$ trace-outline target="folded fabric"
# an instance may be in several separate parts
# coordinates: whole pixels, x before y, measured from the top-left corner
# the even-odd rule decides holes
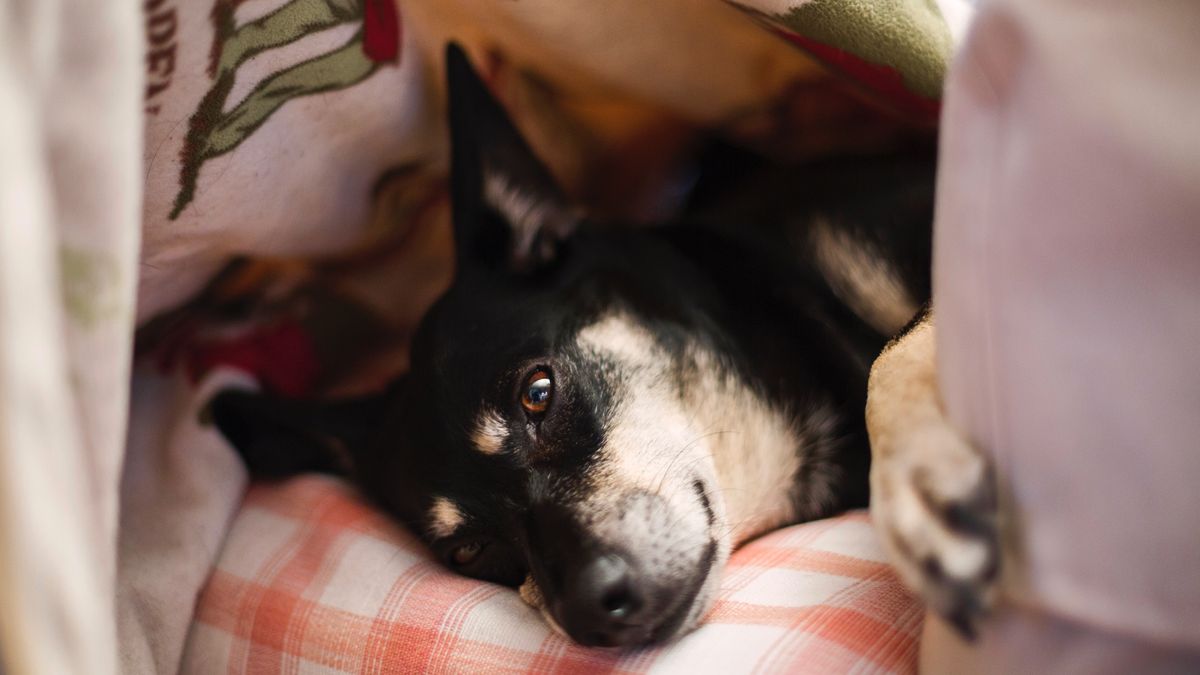
[[[252,487],[234,523],[218,564],[200,598],[184,657],[184,673],[440,673],[489,672],[754,673],[914,672],[922,610],[884,561],[868,518],[861,512],[787,528],[750,543],[732,557],[717,604],[699,630],[667,646],[625,652],[578,647],[556,633],[511,590],[454,575],[433,560],[422,545],[358,498],[346,484],[330,478],[312,476]]]

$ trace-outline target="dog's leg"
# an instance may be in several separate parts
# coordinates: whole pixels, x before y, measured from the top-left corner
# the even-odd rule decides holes
[[[950,621],[967,637],[973,636],[974,622],[991,603],[999,565],[994,477],[987,459],[952,427],[943,412],[936,379],[934,322],[930,313],[886,347],[873,366],[869,378],[866,420],[872,448],[871,491],[871,513],[885,547],[903,580],[922,595],[930,607]]]

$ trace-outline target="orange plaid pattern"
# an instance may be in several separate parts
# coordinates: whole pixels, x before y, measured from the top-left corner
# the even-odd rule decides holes
[[[923,612],[917,601],[904,590],[884,560],[866,515],[859,512],[784,529],[752,542],[732,556],[718,601],[702,626],[679,641],[661,647],[626,651],[581,648],[555,633],[510,590],[457,576],[437,564],[413,537],[367,506],[344,483],[313,475],[271,485],[254,485],[234,522],[218,564],[199,599],[181,670],[186,673],[592,673],[758,673],[913,672]]]

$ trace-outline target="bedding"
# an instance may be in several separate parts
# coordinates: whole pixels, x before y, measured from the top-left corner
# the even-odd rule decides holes
[[[419,309],[442,265],[447,237],[425,227],[414,241],[389,207],[427,191],[411,166],[438,166],[440,123],[434,55],[451,32],[490,65],[494,83],[540,147],[563,155],[554,166],[577,187],[606,175],[661,186],[664,168],[648,161],[655,152],[681,148],[695,127],[714,128],[739,142],[795,155],[844,152],[927,121],[932,90],[914,82],[936,65],[866,53],[873,35],[820,38],[792,20],[805,13],[819,24],[832,4],[871,20],[873,7],[912,12],[910,22],[882,16],[903,41],[931,27],[926,55],[945,59],[931,1],[738,0],[771,30],[731,19],[737,12],[719,1],[211,0],[13,2],[0,14],[0,669],[11,672],[353,672],[367,668],[910,671],[919,616],[882,568],[862,515],[793,527],[750,544],[734,561],[726,596],[709,626],[664,651],[584,654],[551,635],[526,609],[496,590],[430,567],[412,541],[366,511],[344,487],[320,478],[252,488],[232,450],[200,420],[210,388],[236,382],[245,386],[319,387],[262,355],[276,353],[269,339],[204,352],[197,359],[146,355],[126,388],[132,330],[193,298],[235,256],[325,255],[395,233],[443,256],[413,256],[392,290],[366,279],[337,282],[412,304],[401,315]],[[948,198],[939,227],[962,267],[938,270],[956,282],[982,266],[973,224],[1025,223],[1007,260],[1028,261],[1048,204],[1086,206],[1056,219],[1090,232],[1121,214],[1124,220],[1194,233],[1194,10],[1190,0],[1145,5],[997,0],[950,82]],[[1051,425],[1066,435],[1134,419],[1176,435],[1145,444],[1144,433],[1115,456],[1097,456],[1113,435],[1062,446],[1122,480],[1134,476],[1148,482],[1127,494],[1174,497],[1147,528],[1136,508],[1089,548],[1029,547],[1076,563],[1046,560],[1027,574],[1026,601],[1058,603],[1061,614],[1095,617],[1075,600],[1117,597],[1105,614],[1139,649],[1158,650],[1167,638],[1190,645],[1184,660],[1159,669],[1194,672],[1197,595],[1180,575],[1160,573],[1165,560],[1191,573],[1196,552],[1194,490],[1163,490],[1158,478],[1196,473],[1127,457],[1187,460],[1194,378],[1169,397],[1184,413],[1130,416],[1122,398],[1106,398],[1123,415],[1080,407],[1087,423]],[[1070,644],[1038,622],[984,636],[986,655],[1014,668],[1056,671],[1028,661],[1044,653],[1078,668],[1087,652],[1100,668],[1138,670],[1113,656],[1112,632]],[[944,382],[963,426],[982,437],[1047,426],[996,423],[965,383]],[[1024,503],[1064,514],[1060,474],[1024,454]],[[970,319],[997,306],[969,292],[949,297],[961,323],[941,344],[959,345],[946,363],[970,364]],[[399,597],[367,600],[371,582],[389,592],[398,581],[439,600],[424,614]],[[1151,292],[1119,296],[1143,314],[1164,304],[1159,289],[1188,293],[1196,284],[1162,283]],[[1074,481],[1086,503],[1125,508],[1105,481]],[[1175,338],[1200,324],[1175,311],[1125,324],[1176,328]],[[1033,199],[990,199],[1009,211],[982,218],[965,204],[1004,190]],[[865,86],[879,103],[901,90],[887,116],[855,115]],[[1179,349],[1150,349],[1171,378],[1187,377]],[[1102,325],[1102,347],[1126,356],[1143,334],[1124,337]],[[940,4],[956,38],[969,11],[957,0]],[[1027,386],[1000,389],[1028,411],[1045,412]],[[1118,232],[1120,263],[1154,260]],[[193,315],[169,330],[168,353],[188,342]],[[993,275],[1042,292],[1047,275]],[[544,115],[549,83],[570,115]],[[993,386],[977,367],[947,368],[982,387]],[[1052,158],[1038,171],[992,159]],[[1176,256],[1195,250],[1195,236],[1166,243]],[[979,670],[978,652],[945,672]],[[1159,618],[1123,610],[1146,599]],[[1049,487],[1052,498],[1030,500],[1028,491]],[[1058,377],[1056,387],[1101,379]],[[1036,519],[1070,532],[1075,522]],[[1091,386],[1084,394],[1137,387]]]
[[[913,673],[924,609],[904,588],[885,561],[865,511],[772,532],[739,550],[730,561],[717,604],[701,628],[673,644],[627,652],[579,647],[557,633],[512,590],[455,575],[436,562],[415,538],[369,507],[345,484],[329,477],[312,476],[252,486],[233,521],[226,542],[199,600],[183,657],[183,673],[465,673],[469,672],[770,673]]]
[[[931,140],[949,42],[935,7],[924,0],[894,0],[882,10],[891,20],[871,23],[870,1],[838,0],[847,12],[840,21],[864,21],[864,31],[803,40],[806,27],[791,21],[804,0],[772,2],[614,1],[603,5],[536,0],[513,3],[473,0],[215,0],[197,3],[155,0],[144,3],[145,193],[137,307],[139,365],[133,381],[131,429],[124,468],[116,591],[121,672],[171,672],[178,667],[197,594],[217,558],[235,565],[234,541],[221,548],[246,478],[231,449],[197,420],[216,377],[295,395],[347,391],[346,371],[371,371],[376,379],[405,366],[402,346],[416,318],[444,282],[450,258],[442,187],[438,180],[445,152],[439,54],[450,36],[464,43],[518,123],[573,196],[598,213],[638,222],[659,218],[678,206],[681,162],[702,128],[787,159],[822,156]],[[379,351],[380,344],[400,344],[399,354]],[[871,35],[890,35],[880,51]]]

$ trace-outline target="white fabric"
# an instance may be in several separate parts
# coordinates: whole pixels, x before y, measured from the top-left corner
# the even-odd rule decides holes
[[[955,45],[960,45],[965,37],[968,25],[974,14],[974,7],[970,0],[937,0],[938,6],[951,34]]]
[[[229,524],[247,486],[246,471],[240,459],[214,427],[202,424],[201,409],[216,389],[253,385],[245,375],[224,369],[213,374],[198,388],[183,378],[138,371],[133,377],[128,451],[122,483],[122,505],[117,584],[120,673],[169,673],[177,671],[198,593],[216,561]]]
[[[1015,606],[1200,654],[1200,455],[1200,114],[1200,5],[1192,0],[1134,3],[1105,0],[996,0],[983,5],[946,86],[936,221],[935,280],[941,383],[949,415],[995,459],[1003,489],[1002,512],[1010,531],[1004,593]],[[1005,644],[1014,657],[1024,648],[1013,639]],[[1064,650],[1084,643],[1063,641]]]
[[[95,3],[90,0],[11,0],[0,13],[0,670],[16,673],[113,673],[116,663],[112,597],[117,510],[117,486],[124,441],[142,178],[140,167],[141,21],[138,2]]]
[[[170,75],[165,64],[150,71],[150,83],[159,86],[146,101],[144,243],[138,299],[138,321],[143,321],[190,298],[236,254],[289,256],[327,254],[360,243],[367,229],[373,184],[384,171],[431,157],[440,147],[438,111],[425,104],[425,56],[403,13],[398,61],[378,64],[375,71],[357,83],[317,93],[291,96],[231,151],[202,163],[192,199],[175,217],[171,214],[181,189],[181,159],[192,119],[212,86],[210,59],[215,47],[212,2],[159,1],[147,4],[147,21],[158,21],[154,38],[172,55]],[[255,88],[273,76],[339,49],[363,29],[361,24],[348,21],[326,28],[312,29],[288,43],[267,48],[239,64],[222,112],[230,112]],[[231,3],[235,30],[290,4],[278,1]],[[355,2],[289,3],[315,11]],[[304,83],[315,86],[319,73]]]

